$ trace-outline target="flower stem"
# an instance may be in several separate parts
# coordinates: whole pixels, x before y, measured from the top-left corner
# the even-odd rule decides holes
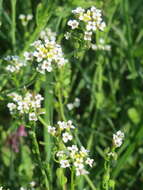
[[[71,172],[71,190],[72,190],[76,189],[74,187],[74,171],[72,167]]]
[[[43,165],[40,154],[38,143],[36,137],[35,131],[33,129],[29,134],[32,141],[32,150],[35,160],[35,161],[38,165],[41,170],[42,175],[45,183],[46,189],[46,190],[50,190],[49,188],[49,184],[47,176],[45,171]]]

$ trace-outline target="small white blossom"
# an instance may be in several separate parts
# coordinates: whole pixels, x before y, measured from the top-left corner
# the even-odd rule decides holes
[[[122,144],[124,137],[124,133],[120,131],[116,131],[118,132],[115,134],[113,134],[113,143],[115,147],[120,147]]]
[[[61,160],[60,162],[61,168],[65,168],[70,167],[70,164],[68,160]]]
[[[91,41],[92,37],[91,39],[92,35],[92,32],[89,32],[85,31],[84,36],[84,40],[89,41]]]
[[[67,143],[67,142],[72,140],[73,136],[72,138],[72,134],[71,136],[68,132],[66,132],[62,134],[62,138],[65,143]]]
[[[73,29],[74,29],[78,28],[79,22],[76,20],[69,20],[67,24],[68,25]]]
[[[62,157],[64,155],[64,151],[58,151],[56,155],[58,157]]]
[[[32,121],[37,121],[38,120],[36,114],[33,112],[29,114],[29,120]]]
[[[31,187],[33,187],[37,184],[36,183],[35,181],[31,181],[30,184]]]
[[[89,174],[89,172],[83,168],[76,168],[76,176],[85,175]]]
[[[8,103],[7,106],[9,108],[10,112],[14,112],[12,111],[16,109],[16,104],[12,103]]]
[[[89,158],[86,158],[88,159],[84,162],[87,164],[91,167],[93,166],[93,164],[94,160]]]
[[[74,14],[78,14],[86,12],[85,11],[83,8],[79,7],[75,8],[77,9],[72,10],[73,15]]]
[[[67,40],[71,37],[71,33],[67,32],[64,34],[65,39]]]
[[[56,133],[56,128],[51,126],[48,126],[48,132],[53,135],[57,134]]]
[[[71,103],[67,104],[68,111],[69,109],[70,111],[74,108],[74,104],[72,103]]]

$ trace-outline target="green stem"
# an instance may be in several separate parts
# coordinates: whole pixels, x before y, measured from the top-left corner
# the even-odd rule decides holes
[[[16,4],[17,0],[11,0],[12,15],[12,24],[11,29],[12,41],[13,49],[15,52],[16,42]]]
[[[72,167],[71,172],[71,190],[72,190],[76,189],[74,187],[74,171]]]
[[[97,190],[93,183],[87,175],[84,175],[85,178],[92,190]]]
[[[52,73],[48,73],[46,74],[45,89],[45,108],[46,112],[45,117],[45,122],[47,125],[47,126],[52,124],[53,122],[53,84],[52,86],[53,79],[53,75]],[[48,132],[47,127],[44,127],[44,137],[45,147],[46,161],[47,165],[48,163],[48,168],[47,170],[50,177],[50,181],[52,181],[52,177],[51,166],[50,162],[51,158],[52,143],[50,134]]]
[[[46,190],[50,190],[49,188],[49,184],[47,176],[45,171],[43,165],[40,154],[38,143],[36,137],[35,131],[33,130],[32,132],[31,130],[29,134],[32,141],[32,151],[34,155],[35,161],[38,165],[41,170],[42,176],[43,176],[46,188]]]
[[[59,87],[58,98],[60,107],[60,111],[61,117],[64,121],[66,120],[64,112],[64,108],[63,104],[62,99],[61,89]]]

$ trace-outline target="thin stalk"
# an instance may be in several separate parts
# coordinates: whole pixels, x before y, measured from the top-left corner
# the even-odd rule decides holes
[[[93,183],[87,175],[84,175],[84,177],[88,183],[92,190],[97,190]]]
[[[11,0],[12,15],[12,20],[11,31],[12,43],[13,49],[15,52],[16,42],[16,4],[17,0]]]
[[[74,185],[74,172],[72,167],[71,172],[71,190],[75,190]]]
[[[53,122],[53,84],[52,86],[53,79],[53,75],[52,73],[48,73],[46,74],[45,89],[45,108],[46,112],[45,117],[45,121],[47,125],[51,125]],[[51,166],[50,162],[51,158],[51,155],[52,143],[50,134],[48,132],[46,127],[44,127],[44,134],[45,150],[46,158],[46,162],[48,165],[48,173],[50,177],[50,182],[52,179]]]
[[[59,87],[58,97],[60,108],[60,112],[61,118],[65,121],[66,120],[64,112],[64,108],[63,104],[62,99],[61,89]]]
[[[32,132],[31,130],[29,134],[32,141],[32,151],[34,155],[35,160],[41,170],[41,172],[43,176],[46,188],[46,190],[50,190],[49,185],[48,179],[44,168],[43,165],[41,158],[38,144],[35,132],[34,128]]]

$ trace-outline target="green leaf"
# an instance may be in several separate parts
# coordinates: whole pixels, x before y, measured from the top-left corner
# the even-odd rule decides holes
[[[134,124],[138,124],[140,121],[140,116],[138,112],[135,108],[132,108],[128,109],[128,115],[130,119]]]

